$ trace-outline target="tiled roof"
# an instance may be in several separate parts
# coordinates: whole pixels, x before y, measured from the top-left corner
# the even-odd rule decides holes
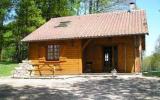
[[[106,13],[92,14],[81,16],[71,16],[65,17],[53,18],[46,23],[30,34],[23,39],[22,41],[28,41],[26,42],[36,41],[55,40],[71,39],[88,38],[108,37],[112,36],[131,35],[142,34],[146,34],[148,33],[146,17],[145,12],[144,10],[134,10],[136,11],[128,12],[112,12]]]

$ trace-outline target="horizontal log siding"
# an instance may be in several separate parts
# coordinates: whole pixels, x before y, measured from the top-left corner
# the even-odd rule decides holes
[[[46,46],[48,45],[46,44],[60,44],[60,61],[65,61],[61,63],[59,67],[57,66],[54,74],[81,74],[82,72],[82,66],[81,62],[82,64],[81,55],[81,41],[79,40],[75,40],[73,41],[58,41],[46,42],[30,43],[29,48],[29,59],[32,60],[32,63],[38,63],[40,58],[43,59],[45,59],[46,55],[46,51],[44,51]],[[38,68],[36,68],[34,69],[38,71],[35,71],[36,76],[37,75],[40,75],[40,73],[43,75],[53,75],[53,71],[52,71],[51,67],[50,67],[46,65],[39,65],[41,69],[40,68],[40,72],[39,73]],[[50,62],[49,65],[51,65],[54,63]]]
[[[126,36],[124,37],[118,37],[106,38],[92,39],[92,41],[86,46],[85,51],[86,52],[84,56],[83,54],[83,58],[85,56],[87,60],[83,60],[84,63],[88,60],[93,62],[92,69],[91,67],[92,72],[103,72],[104,57],[103,56],[103,47],[108,46],[117,46],[118,48],[118,64],[117,68],[118,72],[129,72],[127,73],[135,72],[139,72],[140,66],[140,62],[138,46],[136,48],[134,44],[135,43],[134,36]],[[29,59],[32,60],[33,63],[37,63],[39,62],[39,58],[45,59],[46,55],[45,46],[46,48],[47,44],[59,44],[61,45],[60,52],[60,60],[66,62],[61,63],[59,68],[57,66],[55,74],[81,74],[82,72],[82,68],[84,68],[85,66],[82,67],[82,51],[82,47],[84,43],[87,39],[83,39],[85,40],[67,40],[59,41],[41,42],[37,42],[29,43]],[[45,65],[41,69],[41,74],[44,75],[53,75],[53,72],[48,70],[51,68]],[[39,75],[39,71],[35,71],[35,75]],[[144,39],[143,37],[143,44],[145,44],[145,37]],[[126,50],[126,59],[125,58],[125,48]],[[144,45],[143,50],[145,47],[145,45]],[[126,65],[125,62],[125,60],[126,61]]]

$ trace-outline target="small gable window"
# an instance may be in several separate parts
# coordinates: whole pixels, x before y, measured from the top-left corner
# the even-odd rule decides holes
[[[59,53],[60,55],[60,45],[48,45],[47,48],[47,59],[45,60],[54,61],[58,61],[60,56]]]

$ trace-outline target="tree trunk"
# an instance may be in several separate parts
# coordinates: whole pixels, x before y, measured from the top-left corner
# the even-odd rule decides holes
[[[2,59],[2,54],[3,42],[3,17],[2,20],[0,22],[0,62]]]
[[[87,12],[87,3],[88,2],[84,1],[84,11],[85,9],[84,13],[86,16]]]
[[[2,61],[2,48],[0,48],[0,61]]]
[[[2,59],[2,54],[3,44],[3,40],[2,31],[0,31],[0,62]]]
[[[96,3],[96,12],[100,11],[99,10],[99,0],[97,0]]]
[[[16,52],[15,59],[18,64],[21,60],[21,56],[20,45],[19,43],[18,43],[16,43]]]
[[[89,14],[92,14],[92,0],[90,0],[89,3]]]

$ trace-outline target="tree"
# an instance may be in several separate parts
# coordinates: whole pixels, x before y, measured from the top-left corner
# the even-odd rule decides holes
[[[108,6],[104,6],[104,8],[99,11],[105,12],[116,11],[127,11],[131,8],[129,8],[129,4],[131,1],[135,2],[135,0],[110,0],[110,3],[109,1]]]
[[[151,61],[151,63],[153,66],[154,67],[160,68],[160,35],[157,40],[155,48],[155,53],[154,51],[153,57]]]
[[[27,56],[27,46],[23,44],[22,46],[21,39],[23,38],[27,35],[33,31],[45,22],[46,21],[42,18],[41,14],[41,10],[37,8],[34,0],[20,0],[17,5],[16,8],[16,23],[14,23],[15,25],[13,29],[14,36],[15,40],[16,51],[16,55],[15,55],[18,62],[22,61],[21,60],[26,58]]]
[[[103,7],[104,9],[104,6],[108,6],[108,3],[112,0],[81,0],[81,4],[79,8],[79,12],[78,13],[82,15],[85,14],[90,14],[99,12]]]
[[[129,8],[129,2],[126,1],[128,0],[82,0],[81,3],[81,5],[79,9],[80,9],[79,12],[79,13],[83,15],[83,14],[87,14],[90,13],[88,14],[103,12],[107,12],[121,10],[128,10]]]
[[[154,53],[150,56],[146,57],[145,58],[143,61],[143,70],[148,71],[160,71],[160,36],[159,36],[156,42],[155,49]]]
[[[52,18],[64,16],[67,16],[76,14],[76,10],[75,9],[79,7],[80,1],[81,0],[35,0],[36,2],[37,7],[40,9],[41,9],[43,18],[45,18],[47,21],[51,19]]]
[[[120,8],[122,5],[123,7],[126,5],[128,6],[126,2],[125,1],[127,0],[1,0],[0,3],[1,8],[0,9],[0,55],[2,55],[2,48],[6,49],[7,50],[6,54],[9,50],[8,47],[12,46],[11,51],[12,52],[14,51],[15,58],[18,62],[27,57],[27,46],[24,42],[22,46],[22,44],[21,39],[33,31],[41,25],[46,21],[50,20],[52,18],[65,16],[76,15],[80,15],[92,13],[105,12],[116,10],[118,10],[114,8]],[[5,25],[4,26],[4,22],[7,20],[5,19],[10,17],[10,14],[13,14],[14,16],[12,20],[9,24]],[[11,55],[8,56],[12,56],[12,53]]]
[[[14,22],[10,23],[6,25],[5,26],[5,32],[3,34],[3,46],[2,55],[2,59],[6,61],[7,59],[7,61],[11,61],[15,53],[15,45],[14,44],[15,40],[14,35],[12,31],[12,30],[14,26]]]
[[[53,17],[64,16],[76,14],[76,8],[78,8],[80,3],[80,0],[27,0],[11,0],[12,2],[13,8],[12,6],[12,11],[15,12],[13,21],[6,25],[7,26],[7,30],[4,34],[3,37],[5,46],[5,50],[12,52],[15,51],[14,54],[14,59],[18,62],[22,61],[21,60],[26,58],[27,54],[27,44],[23,43],[23,46],[21,40],[21,39],[33,31],[45,22],[45,19],[48,20]],[[4,58],[7,55],[5,51],[3,54],[5,55]],[[8,50],[8,46],[12,46],[12,48],[9,48]],[[12,54],[9,54],[10,57],[13,56]],[[14,48],[15,50],[13,50]]]
[[[156,42],[155,51],[156,53],[160,54],[160,34]]]
[[[3,34],[5,31],[4,22],[6,19],[7,12],[8,12],[11,4],[10,0],[1,0],[0,3],[0,62],[2,57],[3,41]]]
[[[148,57],[144,57],[143,62],[142,66],[143,64],[142,68],[142,71],[147,71],[151,70],[151,62],[152,56],[146,56]]]

